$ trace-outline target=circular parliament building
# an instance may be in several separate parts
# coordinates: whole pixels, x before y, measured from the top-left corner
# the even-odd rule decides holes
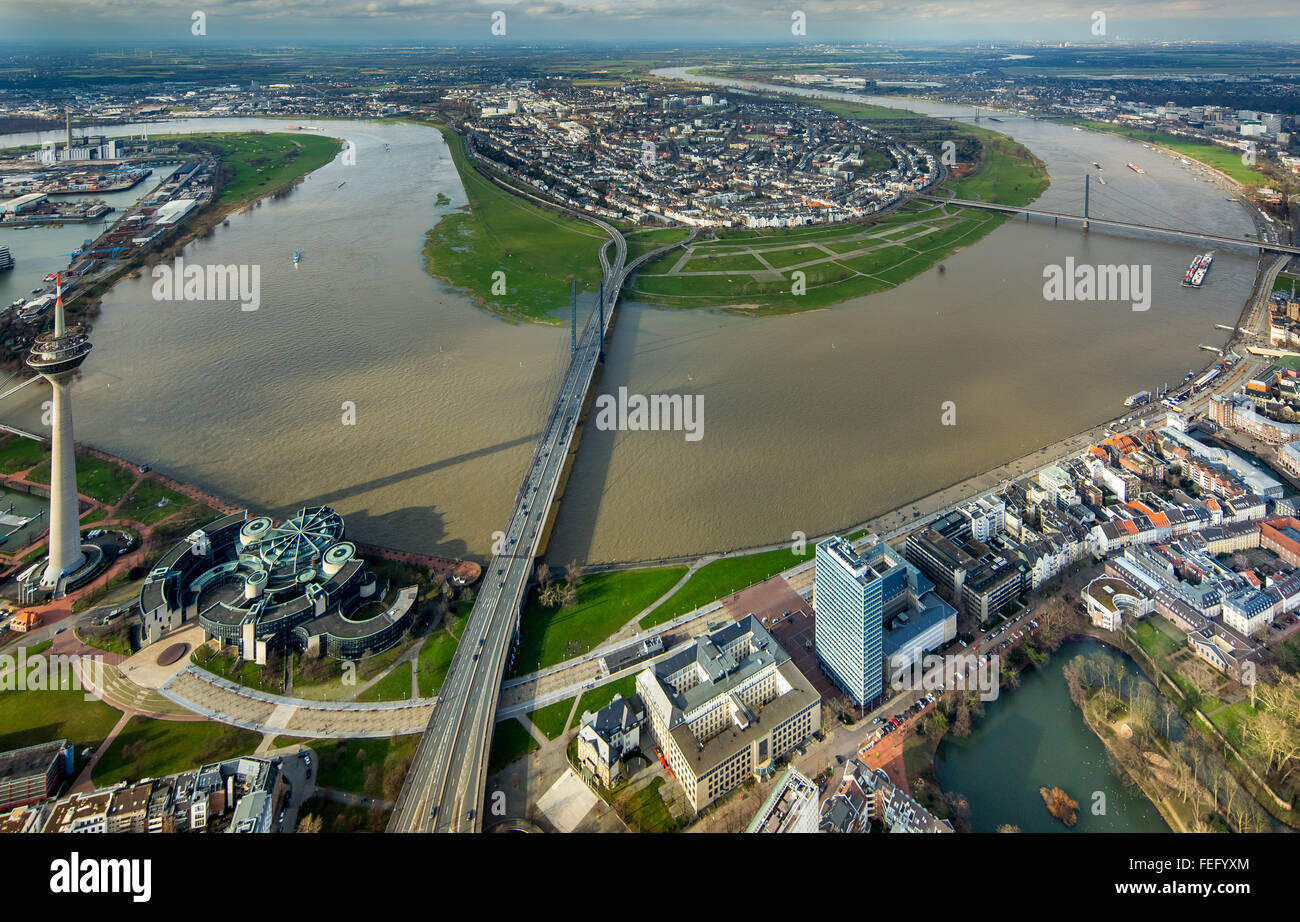
[[[411,620],[417,595],[415,585],[398,590],[390,606],[381,604],[388,589],[366,568],[354,545],[344,540],[344,519],[330,506],[306,508],[277,527],[269,517],[249,517],[247,511],[227,515],[194,532],[170,549],[151,572],[141,590],[139,604],[146,643],[153,643],[177,627],[196,619],[208,638],[238,647],[243,659],[265,664],[268,651],[291,649],[350,660],[387,649],[398,641]]]

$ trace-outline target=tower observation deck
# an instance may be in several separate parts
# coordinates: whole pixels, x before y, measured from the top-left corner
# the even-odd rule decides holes
[[[80,512],[76,478],[70,390],[73,373],[84,361],[92,347],[84,330],[80,325],[69,328],[65,322],[60,280],[56,280],[56,300],[53,331],[36,336],[26,363],[50,383],[52,392],[51,435],[51,476],[49,550],[48,561],[40,577],[40,587],[56,596],[64,593],[67,581],[98,562],[98,553],[89,558],[81,544],[78,524]]]

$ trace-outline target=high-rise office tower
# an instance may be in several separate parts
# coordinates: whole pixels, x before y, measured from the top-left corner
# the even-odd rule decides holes
[[[886,610],[908,587],[908,569],[904,561],[882,542],[876,542],[859,553],[848,540],[832,536],[817,544],[815,568],[815,651],[824,670],[862,710],[881,696],[884,689],[884,623]]]

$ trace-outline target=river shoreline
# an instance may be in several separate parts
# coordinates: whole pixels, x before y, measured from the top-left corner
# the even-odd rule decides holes
[[[234,218],[206,259],[253,260],[283,232],[314,253],[338,252],[341,259],[263,278],[282,311],[252,315],[228,330],[192,308],[185,341],[151,303],[143,278],[117,284],[97,325],[114,360],[106,375],[133,377],[128,389],[112,377],[112,404],[131,414],[130,437],[90,424],[82,440],[125,455],[140,454],[187,481],[258,506],[285,508],[297,498],[319,495],[356,514],[358,536],[396,547],[482,561],[502,512],[480,484],[513,478],[515,447],[528,434],[565,337],[465,317],[484,314],[440,285],[430,284],[426,296],[441,331],[437,337],[391,338],[400,328],[422,329],[425,298],[384,291],[393,279],[427,279],[416,247],[375,243],[348,250],[326,221],[303,221],[310,210],[365,209],[367,182],[381,189],[395,176],[432,200],[440,187],[460,206],[453,166],[442,153],[431,185],[426,159],[408,162],[409,151],[430,145],[427,129],[396,127],[372,135],[360,124],[346,130],[361,143],[361,166],[320,185],[307,184],[292,203]],[[553,542],[555,559],[599,562],[612,567],[777,542],[796,529],[810,535],[851,527],[850,516],[883,532],[915,523],[922,505],[939,506],[1030,472],[1052,459],[1045,451],[1087,447],[1082,426],[1120,411],[1119,399],[1091,397],[1086,414],[1066,409],[1056,423],[1001,428],[1009,406],[1031,415],[1048,403],[1039,384],[1057,366],[999,366],[982,331],[1005,328],[1031,354],[1046,347],[1041,329],[1072,335],[1086,320],[1080,311],[1041,313],[1036,285],[1011,263],[988,280],[979,274],[980,253],[1027,248],[1028,259],[1052,259],[1046,231],[1012,223],[949,261],[947,274],[928,273],[864,311],[848,307],[737,325],[713,312],[663,311],[628,303],[611,344],[607,378],[647,392],[696,383],[706,389],[716,437],[681,450],[666,441],[598,435],[584,442]],[[352,337],[364,356],[337,396],[372,407],[371,424],[406,426],[375,331],[403,344],[402,357],[438,370],[438,388],[418,386],[420,406],[436,407],[454,427],[419,451],[399,450],[381,470],[370,474],[356,451],[338,453],[314,389],[292,379],[301,373],[267,364],[270,355],[246,331],[261,327],[294,338],[320,362],[349,360],[337,344]],[[804,424],[819,429],[834,423],[819,396],[867,360],[898,381],[890,356],[917,343],[943,344],[946,336],[986,346],[912,388],[886,387],[880,400],[851,399],[852,411],[881,432],[882,441],[865,444],[856,434],[835,435],[824,453],[831,460],[806,499],[784,489],[790,467],[814,462],[812,447],[782,438],[778,426],[796,409]],[[225,468],[238,454],[210,429],[190,425],[186,444],[204,448],[169,447],[159,422],[165,413],[183,419],[195,387],[167,393],[148,382],[192,369],[222,381],[249,380],[243,436],[275,482]],[[313,463],[334,464],[335,472],[316,487],[305,479],[290,454],[273,446],[277,432],[309,419],[305,444]],[[480,429],[455,415],[472,393],[506,398],[507,422]],[[1093,260],[1114,260],[1116,241],[1070,235],[1051,245],[1088,249]],[[1029,133],[1023,141],[1048,163],[1059,187],[1062,158],[1075,155],[1054,140],[1044,151]],[[937,429],[939,400],[964,395],[960,428]],[[128,342],[121,333],[146,316],[161,331],[146,349]],[[1175,302],[1182,327],[1236,319]],[[404,225],[426,233],[433,221],[422,200],[404,211]],[[107,407],[106,378],[85,379],[91,414]],[[1151,374],[1180,376],[1191,366],[1192,353],[1153,365]],[[750,360],[736,359],[708,342],[719,333],[734,335]],[[745,375],[751,361],[779,363],[781,381]],[[1009,306],[987,299],[988,281],[1022,292]],[[1134,344],[1167,335],[1136,313]],[[716,517],[706,494],[740,503],[740,516]],[[1184,261],[1158,242],[1150,247],[1161,272]],[[479,370],[490,347],[509,354],[491,373]],[[623,528],[623,510],[650,497],[651,505]],[[1251,264],[1233,278],[1231,302],[1241,298]],[[774,440],[775,452],[748,452],[745,439]],[[1176,336],[1179,353],[1194,348],[1199,328]],[[882,476],[863,479],[851,457],[874,466]],[[245,127],[226,122],[194,125],[194,132]],[[742,481],[757,504],[727,492]],[[30,421],[34,410],[26,400],[14,422]],[[892,350],[879,348],[881,328],[891,331]],[[195,344],[223,343],[220,359]],[[235,399],[232,385],[215,391],[218,400]],[[1126,379],[1112,388],[1121,397],[1134,389]],[[357,311],[374,300],[386,303],[383,311]],[[626,487],[634,478],[644,486],[634,497]],[[1045,137],[1060,140],[1061,130],[1044,126]],[[667,476],[686,462],[689,477]],[[1116,325],[1114,310],[1094,321]],[[914,449],[919,464],[900,459]]]
[[[123,279],[177,255],[193,242],[209,235],[230,215],[255,208],[265,199],[281,196],[301,183],[319,167],[313,167],[288,178],[254,197],[218,204],[221,189],[216,190],[212,199],[206,206],[189,217],[175,237],[155,248],[150,248],[134,254],[121,266],[84,288],[76,287],[64,300],[69,322],[83,322],[90,331],[101,314],[103,298]],[[23,368],[23,361],[0,363],[0,369],[11,371]],[[206,155],[182,153],[181,162],[202,158]],[[334,156],[343,149],[343,143],[338,138],[331,138],[339,144]],[[221,157],[209,155],[219,164]]]

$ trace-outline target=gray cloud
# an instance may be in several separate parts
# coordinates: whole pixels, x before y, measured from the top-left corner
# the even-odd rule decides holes
[[[141,36],[178,31],[196,9],[207,13],[210,37],[257,34],[258,24],[273,26],[280,40],[292,40],[294,30],[334,33],[347,39],[350,28],[399,30],[403,24],[444,30],[447,38],[486,34],[493,10],[506,11],[512,36],[525,42],[531,35],[624,41],[663,39],[711,41],[789,39],[790,12],[797,9],[807,14],[807,41],[840,41],[890,37],[889,32],[948,40],[981,36],[1068,38],[1087,35],[1093,9],[1106,11],[1110,34],[1138,37],[1207,37],[1278,39],[1297,36],[1296,0],[1254,0],[1247,6],[1237,0],[1127,0],[1121,3],[1082,3],[1065,0],[790,0],[784,4],[747,0],[423,0],[71,0],[0,0],[0,27],[9,22],[22,27],[18,38],[39,38],[43,29],[60,32],[115,27]]]

